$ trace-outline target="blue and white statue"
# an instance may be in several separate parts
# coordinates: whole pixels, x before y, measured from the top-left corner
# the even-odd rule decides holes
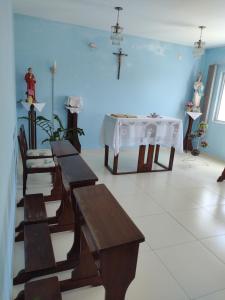
[[[193,103],[195,108],[199,108],[200,106],[201,99],[204,94],[204,86],[202,82],[202,73],[200,73],[198,77],[196,82],[194,84],[194,90]]]

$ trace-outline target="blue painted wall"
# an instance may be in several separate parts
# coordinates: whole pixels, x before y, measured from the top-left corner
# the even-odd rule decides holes
[[[0,3],[0,34],[1,38],[0,47],[0,106],[1,104],[0,115],[1,141],[0,160],[0,200],[1,204],[0,215],[0,299],[8,300],[11,299],[12,283],[12,259],[14,231],[15,206],[16,192],[16,178],[15,174],[16,164],[16,150],[15,145],[16,119],[15,108],[16,110],[15,99],[15,87],[14,52],[12,12],[11,4],[11,0],[2,0]]]
[[[210,146],[206,150],[209,154],[225,160],[225,124],[221,124],[214,122],[214,114],[218,99],[219,86],[221,77],[221,72],[225,72],[225,47],[216,48],[208,49],[204,57],[204,72],[205,78],[207,77],[208,67],[213,64],[218,64],[218,68],[217,70],[214,88],[212,96],[212,100],[210,108],[210,115],[209,113],[207,140]]]
[[[192,56],[192,48],[183,46],[130,36],[125,36],[123,48],[129,55],[123,62],[120,81],[116,80],[117,66],[116,57],[111,53],[118,49],[113,48],[110,41],[108,32],[67,24],[59,23],[21,15],[15,15],[16,79],[17,100],[24,97],[25,89],[24,75],[27,67],[32,66],[37,79],[37,99],[48,103],[43,113],[50,118],[51,106],[51,75],[48,69],[56,59],[58,68],[55,80],[55,112],[61,116],[65,122],[66,114],[63,105],[66,97],[70,95],[81,95],[84,100],[84,110],[79,117],[79,126],[83,128],[86,134],[81,141],[84,148],[99,148],[99,135],[102,122],[105,113],[114,112],[141,114],[147,114],[151,112],[155,112],[166,115],[184,118],[184,103],[192,98],[192,85],[198,71],[199,61],[194,60]],[[88,48],[88,42],[94,42],[98,45],[96,49]],[[26,112],[18,106],[18,115],[24,114]],[[39,140],[44,138],[39,131]],[[182,56],[181,61],[177,56]]]

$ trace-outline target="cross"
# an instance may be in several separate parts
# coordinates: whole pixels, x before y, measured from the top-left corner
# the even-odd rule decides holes
[[[128,55],[122,52],[122,48],[120,48],[118,53],[112,53],[117,56],[118,56],[118,69],[117,78],[119,81],[120,77],[120,73],[122,58],[124,56],[128,56]]]

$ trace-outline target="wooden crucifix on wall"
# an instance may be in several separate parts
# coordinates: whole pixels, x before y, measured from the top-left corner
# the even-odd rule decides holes
[[[127,54],[123,53],[122,48],[120,48],[118,53],[112,53],[118,57],[118,69],[117,78],[119,81],[120,77],[120,72],[122,60],[123,55],[124,56],[128,56]]]

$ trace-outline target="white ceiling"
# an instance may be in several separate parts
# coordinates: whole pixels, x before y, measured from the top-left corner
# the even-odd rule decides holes
[[[207,47],[212,47],[225,45],[225,0],[119,0],[24,0],[14,0],[14,11],[18,13],[39,17],[51,20],[60,21],[103,30],[109,31],[111,25],[114,25],[116,18],[116,13],[113,6],[121,6],[125,9],[121,12],[120,25],[124,27],[124,33],[144,37],[177,43],[187,45],[192,45],[194,41],[198,40],[199,36],[198,25],[204,25],[208,27],[203,34],[203,40],[205,40]]]

